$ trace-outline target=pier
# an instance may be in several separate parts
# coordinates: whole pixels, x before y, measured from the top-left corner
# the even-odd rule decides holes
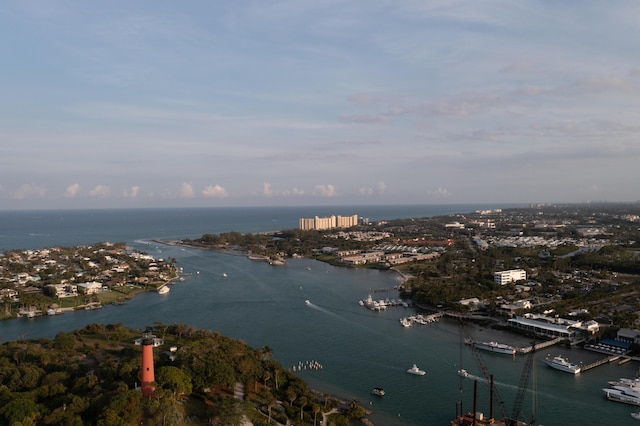
[[[608,357],[594,362],[590,364],[580,366],[580,372],[584,372],[588,370],[617,360],[620,359],[620,355],[612,355]]]
[[[517,349],[517,352],[524,354],[528,353],[535,349],[537,351],[544,348],[554,345],[564,340],[564,338],[560,337],[554,339],[536,344],[532,346],[525,347]]]

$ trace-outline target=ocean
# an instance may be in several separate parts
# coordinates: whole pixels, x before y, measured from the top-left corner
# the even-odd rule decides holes
[[[454,320],[443,319],[434,323],[403,328],[397,320],[414,312],[412,308],[395,307],[377,314],[359,306],[358,301],[371,294],[376,298],[397,298],[397,292],[391,289],[401,281],[395,272],[335,267],[308,259],[290,259],[287,266],[273,266],[241,256],[160,244],[152,240],[190,238],[223,231],[258,232],[297,228],[300,217],[356,214],[374,220],[423,217],[510,206],[460,205],[452,206],[384,206],[268,208],[222,208],[0,212],[0,251],[123,241],[158,258],[174,257],[187,274],[184,281],[172,285],[170,294],[145,293],[124,304],[91,311],[81,311],[50,317],[12,319],[0,323],[1,342],[24,338],[54,337],[59,332],[77,329],[91,323],[117,323],[140,329],[155,323],[185,323],[243,340],[254,347],[269,346],[275,359],[288,368],[313,360],[324,368],[297,372],[313,389],[349,400],[355,399],[372,411],[371,420],[377,425],[447,425],[456,413],[456,403],[461,399],[463,411],[470,411],[473,403],[473,380],[460,378],[456,371],[461,368],[483,378],[483,369],[462,341],[466,334],[477,340],[495,340],[521,347],[530,344],[523,336],[467,324],[463,331]],[[531,381],[535,381],[537,405],[536,425],[566,425],[634,424],[630,414],[634,407],[605,400],[601,388],[617,377],[636,377],[638,363],[604,365],[574,377],[545,366],[541,360],[549,353],[566,355],[571,361],[588,363],[598,358],[595,354],[577,348],[551,347],[536,354]],[[493,376],[504,402],[504,412],[510,414],[526,358],[482,352],[482,363]],[[478,399],[480,410],[489,413],[489,390],[481,380]],[[522,420],[530,420],[534,393],[526,391]],[[412,376],[405,372],[414,363],[427,372],[424,376]],[[384,387],[386,395],[379,398],[368,393],[374,387]],[[501,417],[502,407],[495,406],[496,417]]]

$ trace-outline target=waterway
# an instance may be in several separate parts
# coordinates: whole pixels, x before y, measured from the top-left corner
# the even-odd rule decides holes
[[[473,381],[458,377],[457,370],[462,367],[477,376],[485,376],[461,338],[467,334],[477,340],[495,340],[517,346],[528,346],[528,340],[512,333],[468,325],[461,331],[456,321],[444,319],[434,323],[403,328],[397,319],[415,312],[412,308],[390,308],[384,312],[372,312],[357,304],[374,289],[389,288],[399,283],[400,277],[393,272],[335,267],[307,259],[290,259],[287,266],[273,266],[241,256],[153,243],[152,239],[230,230],[216,225],[214,213],[202,217],[210,222],[201,232],[177,222],[174,228],[169,221],[158,227],[159,217],[148,219],[154,226],[123,224],[124,219],[137,221],[136,214],[112,219],[111,229],[91,227],[91,220],[67,229],[55,238],[59,231],[55,226],[40,230],[47,242],[36,242],[37,235],[23,235],[22,243],[32,241],[33,246],[47,246],[52,238],[66,245],[111,240],[124,241],[157,257],[174,257],[189,275],[171,287],[170,294],[144,293],[122,306],[109,306],[99,310],[68,313],[59,316],[9,320],[0,323],[0,338],[4,341],[20,338],[54,337],[58,332],[76,329],[90,323],[117,323],[140,329],[155,323],[187,323],[195,327],[215,330],[225,335],[243,340],[254,347],[269,346],[277,360],[286,368],[311,359],[323,364],[322,370],[304,370],[297,373],[315,389],[349,400],[356,399],[373,411],[371,418],[376,425],[447,425],[456,412],[456,401],[461,400],[465,411],[472,409]],[[547,354],[561,354],[576,362],[590,363],[602,356],[576,348],[550,347],[535,355],[533,378],[537,384],[537,425],[567,425],[634,424],[629,414],[636,408],[606,400],[601,390],[609,379],[636,376],[638,365],[634,362],[619,366],[614,362],[575,376],[551,369],[541,362]],[[482,352],[481,356],[488,372],[493,373],[507,412],[511,412],[525,358]],[[480,382],[478,404],[486,414],[489,410],[487,386]],[[532,393],[528,390],[523,407],[524,421],[531,417]],[[425,376],[413,376],[405,372],[414,363],[427,372]],[[0,234],[20,241],[14,229],[5,225]],[[370,395],[369,391],[375,386],[383,387],[387,394],[381,398]],[[372,293],[375,298],[396,298],[398,293]],[[105,213],[92,213],[99,223]],[[103,238],[105,234],[124,238]],[[164,220],[177,214],[171,211]],[[496,417],[502,410],[496,406]]]

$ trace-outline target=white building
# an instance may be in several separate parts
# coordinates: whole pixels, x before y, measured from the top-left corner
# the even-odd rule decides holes
[[[526,280],[526,271],[522,269],[514,269],[516,270],[511,270],[495,272],[494,277],[494,282],[503,285],[514,282],[522,280]]]
[[[90,294],[94,294],[100,292],[102,289],[102,283],[93,281],[95,282],[93,282],[81,283],[77,285],[78,289],[81,293],[89,295]]]
[[[329,217],[320,217],[316,216],[313,218],[299,218],[299,229],[304,230],[324,230],[338,228],[349,228],[358,225],[358,218],[357,214],[349,216],[337,216],[333,215]]]

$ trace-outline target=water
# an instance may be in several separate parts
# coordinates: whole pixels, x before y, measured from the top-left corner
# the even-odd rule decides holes
[[[400,280],[394,272],[340,268],[307,259],[291,259],[287,267],[276,267],[241,256],[156,244],[152,238],[180,238],[233,230],[245,232],[295,228],[299,217],[335,214],[357,214],[375,220],[471,211],[484,206],[413,206],[390,208],[209,209],[137,210],[0,213],[0,245],[3,249],[85,244],[101,241],[124,241],[157,257],[174,257],[189,275],[184,282],[175,284],[167,296],[150,293],[140,295],[123,306],[110,306],[94,311],[79,311],[58,316],[11,320],[0,323],[0,338],[4,341],[25,338],[54,337],[59,331],[68,331],[93,323],[118,323],[140,329],[155,323],[185,323],[243,340],[254,347],[269,346],[277,360],[287,367],[309,360],[319,361],[325,368],[298,373],[314,388],[350,400],[354,398],[373,411],[372,420],[378,425],[447,425],[455,413],[455,402],[462,398],[464,411],[472,409],[473,381],[459,378],[456,373],[461,366],[480,377],[483,372],[461,341],[464,333],[481,340],[493,339],[521,346],[529,343],[523,338],[506,332],[484,329],[470,325],[461,333],[456,322],[447,320],[407,329],[400,326],[398,319],[413,312],[409,308],[390,308],[387,312],[373,313],[356,304],[374,289],[394,287]],[[567,355],[572,361],[592,362],[598,356],[582,350],[551,347],[536,355],[538,423],[546,425],[573,425],[634,424],[629,414],[635,408],[605,400],[600,389],[612,378],[636,376],[637,363],[605,365],[575,377],[547,368],[540,360],[548,353]],[[525,358],[481,352],[484,362],[491,373],[510,413]],[[479,405],[488,414],[488,389],[480,382]],[[422,377],[408,375],[405,371],[414,363],[428,372]],[[371,396],[368,391],[378,385],[387,391],[383,398]],[[531,396],[528,392],[523,409],[525,419],[530,416]],[[397,293],[375,293],[373,297],[396,298]]]

